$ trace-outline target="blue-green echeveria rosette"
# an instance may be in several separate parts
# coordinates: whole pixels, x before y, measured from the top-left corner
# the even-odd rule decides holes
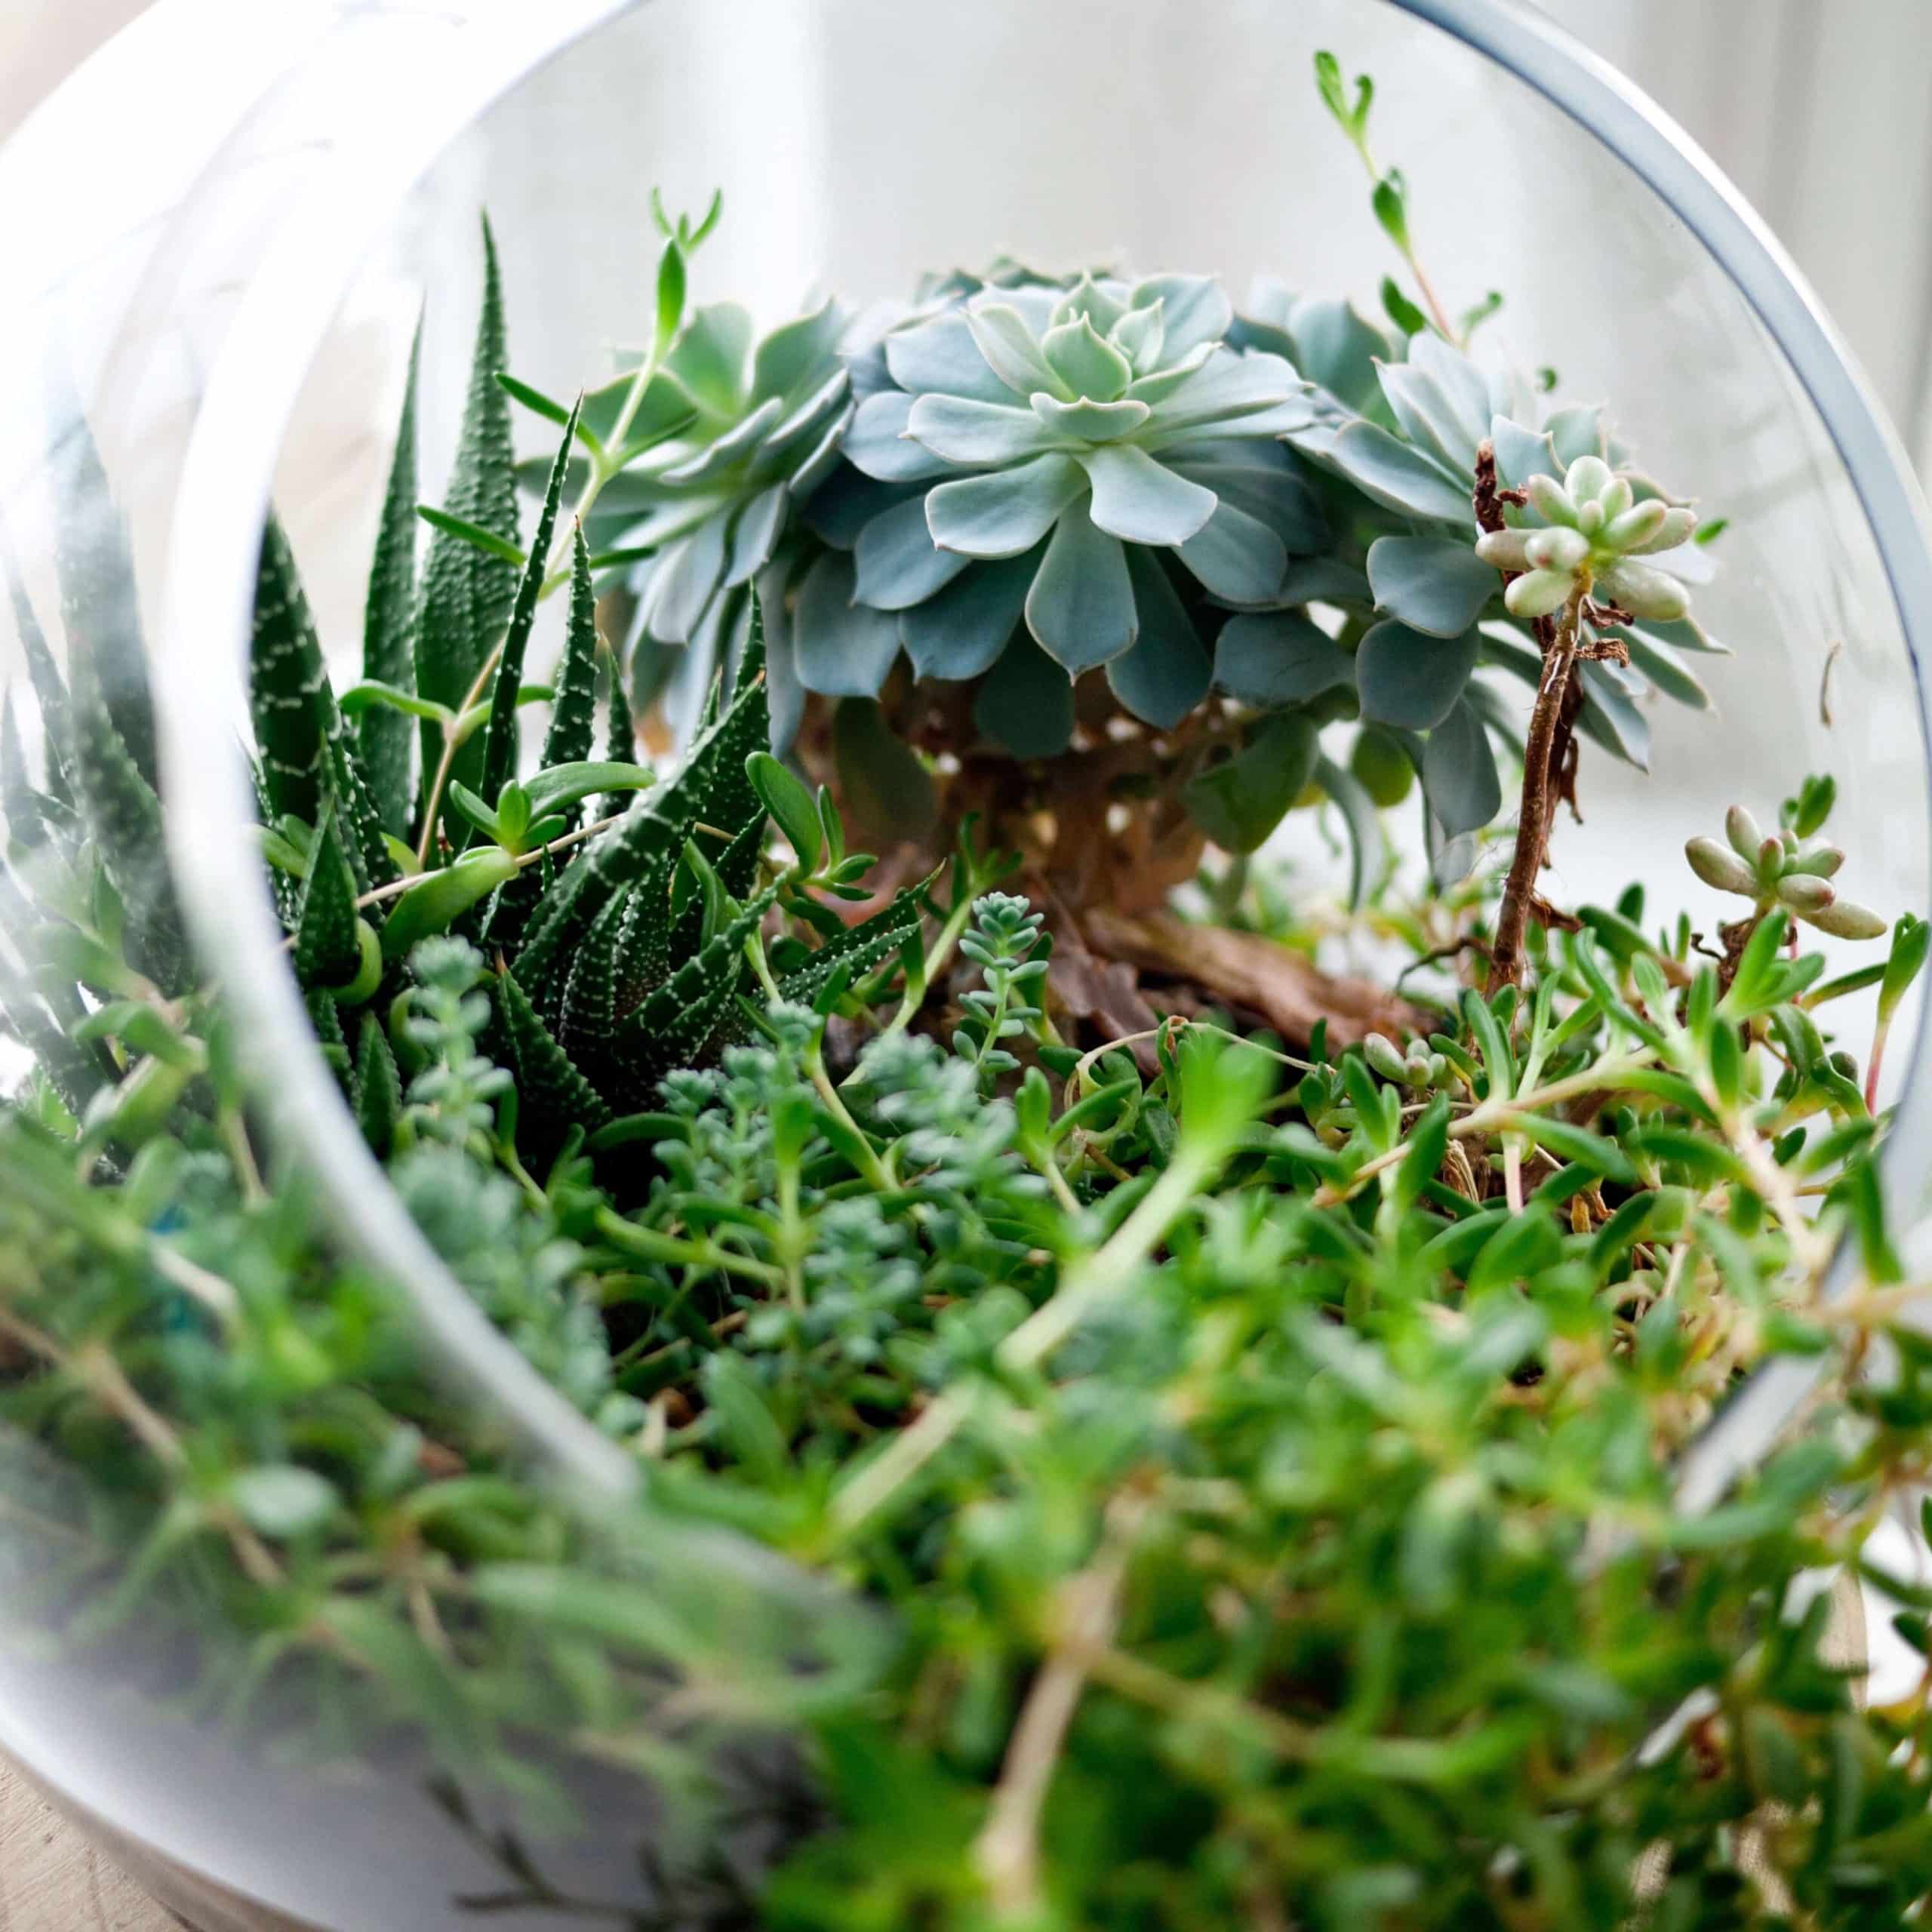
[[[1149,724],[1171,726],[1207,696],[1210,669],[1198,607],[1264,605],[1277,595],[1291,557],[1321,547],[1326,532],[1281,432],[1305,416],[1303,383],[1283,357],[1229,347],[1232,306],[1212,278],[1166,275],[1134,282],[1084,275],[1070,286],[990,286],[891,328],[854,367],[858,401],[844,447],[853,475],[830,488],[818,527],[834,547],[812,567],[798,599],[793,640],[804,686],[833,695],[875,694],[903,647],[919,675],[964,681],[994,669],[1007,653],[1043,652],[1069,680],[1103,666],[1121,703]]]
[[[688,731],[720,665],[734,660],[749,629],[751,586],[758,584],[766,611],[780,610],[804,550],[795,512],[833,468],[854,409],[850,374],[840,352],[851,317],[830,300],[757,339],[748,312],[728,302],[697,309],[681,332],[648,391],[632,437],[648,446],[603,489],[586,529],[593,552],[649,551],[627,573],[637,602],[629,645],[638,698],[660,694],[674,726]],[[617,415],[631,379],[626,373],[585,399],[584,418],[594,430]]]
[[[1262,672],[1284,700],[1344,676],[1340,650],[1321,647],[1297,606],[1309,596],[1368,608],[1351,669],[1361,716],[1401,745],[1423,779],[1436,829],[1451,835],[1485,823],[1497,808],[1492,738],[1521,730],[1479,671],[1500,669],[1535,686],[1541,660],[1531,626],[1554,591],[1555,575],[1522,577],[1506,601],[1504,571],[1534,569],[1528,552],[1568,568],[1580,536],[1589,537],[1605,595],[1627,586],[1632,623],[1614,629],[1630,662],[1589,661],[1577,667],[1586,701],[1577,728],[1621,759],[1646,764],[1650,732],[1641,703],[1654,691],[1701,709],[1710,700],[1682,654],[1719,649],[1689,617],[1680,586],[1709,579],[1710,560],[1687,537],[1695,521],[1687,509],[1635,469],[1595,407],[1547,408],[1537,390],[1429,333],[1398,342],[1340,303],[1303,297],[1263,282],[1233,331],[1238,341],[1291,357],[1309,385],[1308,408],[1286,440],[1330,479],[1324,502],[1345,537],[1339,555],[1361,558],[1358,583],[1311,583],[1292,571],[1278,608],[1232,618],[1218,640],[1216,681],[1225,690],[1253,690]],[[1478,554],[1475,505],[1478,453],[1485,442],[1493,448],[1497,486],[1529,498],[1506,512],[1510,534]],[[1572,532],[1582,506],[1568,503],[1563,484],[1580,461],[1592,491],[1610,491],[1598,521],[1624,518],[1614,557],[1590,532]]]

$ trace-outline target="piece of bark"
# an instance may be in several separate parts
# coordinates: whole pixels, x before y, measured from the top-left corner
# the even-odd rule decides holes
[[[1198,988],[1218,1001],[1247,1010],[1290,1042],[1306,1045],[1317,1023],[1326,1020],[1329,1042],[1337,1048],[1357,1043],[1373,1030],[1395,1037],[1427,1030],[1432,1023],[1429,1014],[1366,978],[1327,974],[1292,949],[1263,935],[1204,924],[1190,924],[1165,911],[1134,916],[1096,907],[1082,914],[1082,928],[1094,952]]]

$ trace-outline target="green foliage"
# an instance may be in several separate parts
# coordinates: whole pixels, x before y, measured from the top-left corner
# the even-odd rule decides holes
[[[1879,1165],[1878,1056],[1921,972],[1928,928],[1908,913],[1864,971],[1825,980],[1796,920],[1842,933],[1829,780],[1691,846],[1699,874],[1752,903],[1720,961],[1633,894],[1532,937],[1524,986],[1450,980],[1444,961],[1480,957],[1481,884],[1423,906],[1384,891],[1353,928],[1416,967],[1414,1031],[1301,1055],[1189,1002],[1144,1032],[1095,1041],[1055,977],[1049,909],[967,827],[948,866],[887,895],[830,795],[773,755],[774,708],[803,674],[848,700],[832,728],[848,798],[890,832],[933,801],[872,699],[900,650],[923,675],[978,681],[973,715],[1015,751],[1064,750],[1076,731],[1072,677],[1104,661],[1121,706],[1156,732],[1214,706],[1220,758],[1190,758],[1185,797],[1211,837],[1247,854],[1312,787],[1340,808],[1360,900],[1384,870],[1377,807],[1420,774],[1438,851],[1500,807],[1488,668],[1683,516],[1643,505],[1593,412],[1529,428],[1418,307],[1406,353],[1342,304],[1266,296],[1236,324],[1211,281],[1054,282],[1010,266],[924,291],[927,303],[848,367],[834,311],[767,339],[700,308],[686,318],[691,258],[714,222],[661,211],[655,336],[645,359],[577,411],[500,378],[504,359],[494,250],[450,506],[414,587],[407,411],[365,619],[363,677],[338,703],[291,559],[272,524],[260,574],[253,694],[264,852],[289,956],[357,1128],[419,1229],[478,1309],[589,1425],[635,1463],[595,1534],[506,1462],[492,1420],[450,1404],[398,1319],[257,1143],[220,1000],[188,959],[168,881],[138,703],[72,639],[70,691],[27,635],[46,743],[0,718],[8,845],[0,1016],[35,1070],[0,1111],[0,1420],[74,1481],[20,1604],[103,1671],[151,1632],[173,1701],[254,1720],[291,1755],[365,1754],[420,1770],[455,1826],[505,1874],[503,1908],[644,1923],[984,1930],[1899,1924],[1932,1899],[1932,1740],[1924,1687],[1898,1706],[1857,1709],[1799,1580],[1834,1564],[1880,1578],[1868,1543],[1890,1500],[1922,1477],[1932,1355],[1903,1318],[1909,1284]],[[566,1817],[574,1753],[635,1776],[617,1831],[688,1802],[703,1843],[753,1847],[669,1872],[638,1861],[647,1906],[573,1897],[473,1806]],[[691,728],[660,775],[635,763],[635,662],[599,673],[599,568],[641,581],[652,626],[677,604]],[[1817,1371],[1810,1425],[1709,1508],[1675,1483],[1678,1457],[1755,1369],[1787,1357]],[[518,540],[504,398],[562,432],[527,551]],[[1478,442],[1549,542],[1475,556]],[[1260,863],[1215,882],[1247,938],[1312,947]],[[1598,612],[1639,666],[1674,666],[1687,624]],[[1590,681],[1580,728],[1629,752],[1635,683]],[[568,591],[563,654],[551,687],[525,682],[542,601]],[[1318,64],[1322,97],[1365,158],[1371,88]],[[1863,1069],[1826,1029],[1835,1003],[1869,995],[1878,1025]],[[1378,213],[1408,257],[1401,177],[1375,170]],[[534,768],[519,755],[519,709],[552,708]],[[1921,1647],[1925,1592],[1887,1580]],[[1345,767],[1317,734],[1364,719]]]

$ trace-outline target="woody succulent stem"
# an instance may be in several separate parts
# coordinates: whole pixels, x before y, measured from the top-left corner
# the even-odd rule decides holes
[[[1580,578],[1558,621],[1537,617],[1532,626],[1543,652],[1543,670],[1526,742],[1517,843],[1498,917],[1490,964],[1491,989],[1521,981],[1524,940],[1537,878],[1546,854],[1554,806],[1553,780],[1561,771],[1559,741],[1567,737],[1565,705],[1588,580]],[[1473,506],[1479,528],[1486,534],[1504,530],[1503,505],[1524,501],[1521,493],[1500,488],[1494,445],[1486,440],[1478,449]]]
[[[1538,875],[1546,856],[1555,802],[1555,749],[1563,730],[1564,702],[1577,651],[1582,606],[1588,589],[1587,577],[1581,578],[1556,623],[1544,655],[1542,674],[1525,745],[1522,790],[1515,848],[1499,912],[1493,949],[1491,989],[1521,980],[1524,941]]]

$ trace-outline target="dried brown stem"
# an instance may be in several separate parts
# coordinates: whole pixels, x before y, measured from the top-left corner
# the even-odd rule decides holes
[[[1571,788],[1567,750],[1574,743],[1566,727],[1564,709],[1574,663],[1583,586],[1580,584],[1560,620],[1547,651],[1525,744],[1523,783],[1515,848],[1497,921],[1491,989],[1521,982],[1527,921],[1537,899],[1536,883],[1546,854],[1555,798]]]
[[[1490,987],[1521,983],[1527,921],[1542,905],[1534,887],[1547,851],[1555,802],[1560,797],[1575,809],[1576,743],[1574,731],[1583,695],[1571,673],[1579,655],[1625,655],[1621,649],[1583,641],[1583,626],[1590,586],[1586,573],[1558,619],[1537,618],[1532,626],[1543,656],[1543,669],[1525,746],[1523,785],[1516,846],[1497,923]],[[1486,441],[1478,448],[1472,502],[1476,521],[1486,534],[1504,528],[1503,506],[1524,501],[1521,492],[1500,488],[1493,445]]]

